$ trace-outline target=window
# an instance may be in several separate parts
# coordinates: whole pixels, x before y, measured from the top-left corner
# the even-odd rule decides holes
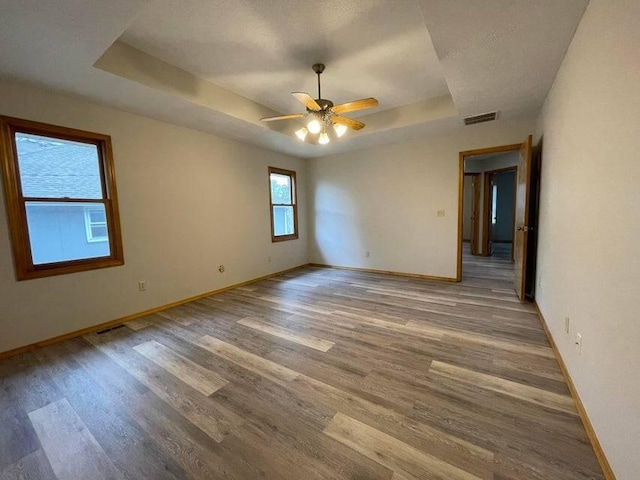
[[[22,280],[120,265],[124,264],[110,137],[109,136],[0,116],[0,131],[1,160],[4,177],[5,194],[17,279]]]
[[[86,207],[84,211],[85,217],[85,225],[87,241],[92,242],[108,241],[108,234],[106,217],[106,213],[102,208]]]
[[[296,173],[292,171],[269,167],[270,191],[271,224],[272,242],[298,239],[297,220],[296,179]]]

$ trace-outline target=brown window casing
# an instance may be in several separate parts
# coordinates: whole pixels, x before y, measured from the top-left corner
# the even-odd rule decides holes
[[[0,159],[4,180],[5,200],[17,279],[24,280],[123,265],[124,260],[111,141],[110,136],[4,116],[0,116]],[[60,197],[24,197],[20,178],[18,152],[15,139],[16,133],[32,134],[45,137],[95,145],[98,153],[102,198],[96,199],[87,199]],[[26,201],[31,202],[72,202],[80,204],[91,204],[102,203],[105,208],[110,251],[110,255],[99,257],[40,264],[34,264],[31,249],[27,220]]]
[[[270,207],[271,234],[272,242],[278,242],[298,239],[298,221],[297,198],[297,191],[296,172],[294,171],[282,169],[274,167],[269,167],[268,170]],[[289,204],[274,204],[273,201],[271,189],[271,174],[276,174],[289,176],[291,180],[291,198],[293,203]],[[293,207],[294,227],[294,233],[287,235],[275,235],[274,214],[274,206],[284,206]]]

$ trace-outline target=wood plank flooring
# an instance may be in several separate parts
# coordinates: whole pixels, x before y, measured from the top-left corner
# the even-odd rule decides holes
[[[466,257],[462,284],[454,284],[369,273],[309,267],[151,315],[105,333],[87,335],[0,362],[0,479],[7,479],[292,479],[415,480],[604,479],[533,306],[517,302],[511,285],[509,260]]]

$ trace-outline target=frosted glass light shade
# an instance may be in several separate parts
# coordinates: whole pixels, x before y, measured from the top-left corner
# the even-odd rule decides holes
[[[319,133],[321,130],[321,126],[320,122],[316,119],[312,119],[307,125],[307,128],[310,133],[315,134]]]
[[[324,144],[322,145],[329,143],[330,140],[329,137],[326,132],[322,132],[319,137],[318,142],[320,144]]]
[[[347,127],[345,125],[336,123],[336,124],[333,125],[334,127],[335,132],[338,137],[341,137],[347,131]]]
[[[302,141],[304,141],[306,137],[309,132],[308,129],[303,127],[295,132],[296,136]]]

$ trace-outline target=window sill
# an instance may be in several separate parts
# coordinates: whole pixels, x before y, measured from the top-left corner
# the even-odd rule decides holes
[[[17,281],[34,279],[66,274],[113,267],[125,265],[123,259],[104,258],[88,262],[87,260],[72,261],[56,264],[45,264],[36,266],[31,269],[24,271],[16,270]]]
[[[292,234],[292,235],[272,236],[272,243],[275,243],[285,241],[294,240],[298,239],[298,235],[296,234]]]

